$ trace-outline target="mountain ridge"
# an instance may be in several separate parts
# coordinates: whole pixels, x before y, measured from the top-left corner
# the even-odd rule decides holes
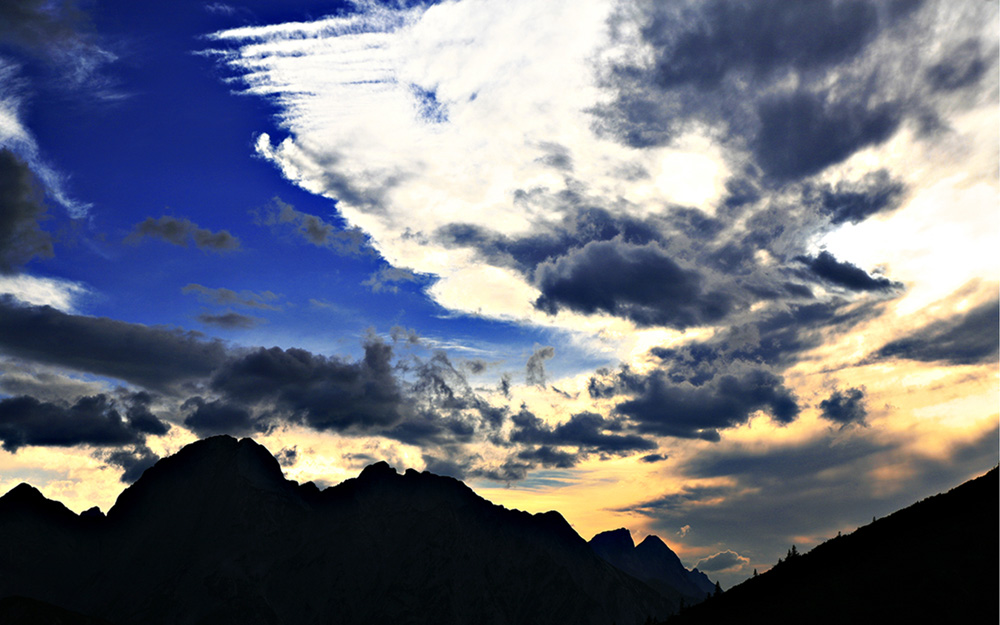
[[[249,624],[318,623],[468,623],[642,623],[649,617],[665,617],[678,608],[675,602],[599,558],[558,512],[534,514],[493,505],[456,479],[408,470],[401,474],[384,462],[368,466],[356,477],[322,490],[285,479],[272,455],[253,440],[212,437],[192,444],[153,466],[123,492],[106,516],[79,517],[58,503],[72,518],[56,512],[26,524],[27,517],[13,512],[0,518],[0,570],[20,570],[21,575],[0,577],[0,597],[21,596],[120,625],[212,622]],[[20,487],[3,497],[9,504],[42,496]]]

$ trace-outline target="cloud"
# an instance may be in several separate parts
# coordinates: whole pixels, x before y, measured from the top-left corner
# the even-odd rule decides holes
[[[43,402],[29,396],[10,397],[0,400],[0,439],[5,450],[13,452],[24,446],[50,446],[67,447],[79,445],[110,446],[119,446],[139,443],[150,428],[150,422],[143,418],[137,424],[125,419],[112,399],[105,394],[79,398],[73,405],[60,402]]]
[[[543,445],[535,448],[523,450],[516,455],[519,459],[527,461],[532,465],[539,465],[544,467],[565,468],[571,468],[576,465],[579,459],[577,454],[553,449],[552,447]]]
[[[884,277],[873,277],[862,269],[848,262],[838,261],[833,255],[826,251],[822,251],[817,257],[799,256],[796,260],[805,263],[810,270],[817,276],[834,285],[857,291],[884,291],[902,288],[901,284],[892,281]]]
[[[410,269],[389,266],[381,268],[362,283],[363,286],[366,286],[376,293],[383,292],[397,293],[401,284],[421,282],[421,278]]]
[[[614,455],[625,455],[637,451],[646,451],[657,448],[656,442],[638,435],[621,433],[623,426],[622,421],[606,418],[591,412],[573,414],[568,421],[549,427],[534,415],[523,409],[511,417],[514,427],[510,435],[510,441],[518,443],[541,444],[557,447],[564,446],[577,446],[581,453],[606,453]]]
[[[860,147],[883,141],[897,127],[903,111],[884,102],[868,105],[863,92],[850,93],[851,83],[841,77],[853,71],[862,75],[850,77],[859,84],[872,80],[861,59],[876,53],[878,36],[912,15],[921,2],[895,5],[890,9],[865,1],[841,2],[821,1],[788,5],[778,0],[755,2],[728,2],[720,0],[695,4],[647,2],[619,9],[615,16],[617,43],[632,53],[612,56],[602,79],[616,94],[615,100],[593,107],[595,130],[639,149],[672,144],[695,125],[707,123],[727,133],[734,146],[750,147],[765,173],[778,183],[811,174],[843,159]],[[831,76],[840,76],[837,98],[831,98],[824,83]],[[635,32],[641,36],[641,45],[632,40]]]
[[[641,457],[640,460],[645,463],[654,463],[661,462],[669,458],[668,456],[661,454],[649,454]]]
[[[199,227],[188,219],[168,216],[162,216],[158,218],[149,217],[135,226],[125,240],[128,243],[136,244],[145,237],[156,238],[177,246],[186,247],[190,244],[194,244],[199,250],[220,253],[234,251],[240,249],[240,240],[225,230],[215,232]]]
[[[822,417],[839,424],[846,425],[853,423],[864,424],[867,411],[864,402],[865,392],[860,388],[850,388],[845,391],[834,390],[828,398],[820,402],[819,406]]]
[[[730,571],[739,569],[750,563],[750,559],[728,549],[697,561],[696,568],[704,572],[713,572],[726,570]]]
[[[133,483],[141,477],[145,470],[152,466],[159,460],[159,456],[143,444],[137,444],[130,447],[109,452],[99,455],[108,464],[124,469],[119,481],[128,484]]]
[[[282,467],[289,467],[294,466],[298,456],[298,448],[295,446],[283,448],[274,455]]]
[[[255,327],[264,321],[262,319],[245,315],[230,311],[230,312],[219,314],[202,313],[197,316],[198,321],[204,324],[230,330],[237,329],[249,329]]]
[[[797,179],[814,174],[833,164],[841,162],[859,149],[885,141],[898,129],[903,117],[901,106],[890,103],[872,105],[850,100],[836,100],[823,93],[798,92],[790,94],[770,97],[759,104],[757,111],[761,127],[751,144],[757,161],[769,176],[782,181]]]
[[[767,412],[776,423],[785,424],[792,422],[800,411],[793,393],[785,387],[780,377],[764,369],[747,367],[741,371],[735,371],[717,376],[701,384],[672,380],[664,370],[656,370],[644,377],[627,381],[627,386],[637,387],[633,393],[634,397],[618,403],[614,411],[633,420],[639,433],[717,441],[721,438],[717,430],[736,426],[746,422],[758,410]]]
[[[993,55],[985,54],[980,43],[974,39],[969,39],[950,49],[941,62],[932,65],[925,70],[925,78],[935,91],[953,91],[965,88],[978,82],[992,64]]]
[[[955,365],[964,365],[997,362],[1000,343],[1000,301],[993,299],[976,306],[965,312],[956,314],[950,318],[934,322],[885,345],[874,354],[873,359],[905,359],[929,362],[940,362]]]
[[[0,43],[14,48],[46,61],[50,67],[57,70],[76,85],[103,86],[98,74],[101,66],[114,60],[116,56],[101,47],[89,21],[89,16],[72,0],[49,2],[45,0],[12,0],[0,6]]]
[[[656,518],[664,513],[681,513],[692,506],[705,505],[721,499],[726,495],[730,493],[732,489],[728,487],[710,486],[697,486],[693,487],[685,487],[677,492],[664,495],[650,500],[646,500],[624,508],[615,509],[620,512],[633,512]]]
[[[39,226],[45,215],[40,185],[26,163],[7,149],[1,149],[0,154],[0,274],[15,274],[23,265],[36,256],[50,257],[54,254],[50,235]]]
[[[280,310],[279,306],[273,303],[282,297],[268,290],[258,293],[246,290],[238,292],[225,288],[211,288],[195,283],[191,283],[180,289],[183,294],[196,294],[202,302],[223,306],[240,306],[264,310]]]
[[[0,274],[0,295],[7,294],[25,304],[39,306],[49,306],[60,311],[70,313],[74,312],[78,299],[90,292],[88,288],[79,283],[61,279],[37,277],[24,274],[8,276]]]
[[[831,224],[837,225],[845,223],[858,224],[872,215],[896,209],[902,199],[904,188],[902,182],[893,179],[885,168],[865,174],[859,181],[840,181],[836,185],[826,184],[817,187],[807,186],[803,194],[805,201],[816,205],[818,211],[829,216]]]
[[[371,247],[367,236],[358,228],[339,228],[316,216],[299,211],[278,197],[274,197],[269,205],[254,212],[255,224],[272,226],[284,226],[293,228],[300,237],[309,243],[318,247],[325,247],[343,255],[374,255],[375,251]]]
[[[526,364],[526,383],[535,386],[544,387],[546,383],[546,376],[545,372],[544,361],[553,358],[555,354],[555,349],[551,346],[543,346],[536,349],[529,358]]]
[[[246,408],[221,400],[207,401],[200,397],[193,397],[184,402],[182,409],[195,408],[184,420],[184,425],[200,437],[207,437],[220,434],[226,434],[239,437],[248,436],[262,432],[266,427],[254,419]]]
[[[68,314],[47,306],[40,307],[20,305],[10,298],[0,296],[0,351],[19,358],[115,378],[152,389],[165,389],[181,381],[204,378],[221,365],[227,354],[221,342],[202,339],[198,333],[161,327],[152,327],[109,319]]]
[[[535,307],[552,315],[564,308],[587,314],[602,312],[627,318],[641,326],[666,326],[680,329],[719,321],[734,308],[733,298],[725,292],[705,289],[701,276],[693,270],[682,268],[658,244],[634,245],[616,241],[600,241],[590,243],[562,257],[539,265],[535,273],[535,282],[542,294],[535,302]]]
[[[729,2],[722,0],[710,0],[697,8],[698,19],[676,14],[676,7],[649,2],[653,19],[641,33],[657,54],[653,63],[655,83],[665,88],[686,84],[707,88],[717,85],[731,72],[745,72],[764,79],[789,70],[808,71],[836,65],[857,55],[878,34],[879,16],[876,6],[869,2],[836,2],[825,0],[790,5],[780,0],[764,0],[753,2]],[[689,18],[676,21],[681,16]]]
[[[231,400],[244,403],[271,402],[278,411],[286,412],[289,422],[302,424],[317,430],[344,431],[355,427],[365,429],[390,426],[401,421],[407,409],[401,389],[393,372],[391,346],[371,339],[365,345],[365,355],[359,362],[350,362],[316,355],[300,349],[260,348],[219,367],[212,376],[211,387]]]

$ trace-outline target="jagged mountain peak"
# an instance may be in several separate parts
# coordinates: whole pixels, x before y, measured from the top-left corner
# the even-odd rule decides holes
[[[116,519],[133,512],[135,508],[150,505],[178,510],[197,500],[204,500],[222,505],[240,493],[251,490],[281,494],[295,487],[293,483],[286,480],[276,459],[265,447],[249,438],[238,440],[230,436],[221,435],[199,440],[184,447],[174,454],[161,459],[143,473],[136,482],[124,490],[107,514],[109,519]]]
[[[77,516],[62,503],[48,499],[38,489],[26,483],[21,483],[0,497],[0,513],[5,514],[16,513],[40,515],[61,519],[67,519]]]

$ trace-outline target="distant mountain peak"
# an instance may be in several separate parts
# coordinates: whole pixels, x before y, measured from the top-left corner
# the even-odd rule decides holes
[[[689,602],[702,600],[708,592],[714,589],[714,585],[701,573],[687,570],[679,558],[661,538],[652,534],[646,536],[639,544],[635,545],[629,530],[622,528],[597,534],[589,543],[596,554],[618,568],[650,584],[662,592],[668,589],[686,597]]]
[[[602,532],[594,536],[590,542],[592,546],[597,545],[604,549],[617,550],[627,550],[631,551],[635,546],[631,533],[627,528],[619,528],[618,529]]]
[[[51,516],[55,515],[64,518],[77,516],[60,502],[49,500],[36,488],[26,483],[21,483],[0,497],[0,512],[4,513],[13,512],[26,512]]]
[[[36,488],[26,483],[22,482],[0,497],[0,502],[5,502],[9,503],[18,502],[23,502],[40,501],[45,499],[44,495]]]

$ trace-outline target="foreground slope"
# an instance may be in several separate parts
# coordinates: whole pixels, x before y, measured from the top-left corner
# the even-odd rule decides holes
[[[147,470],[136,483],[124,491],[107,516],[77,515],[23,484],[0,499],[0,597],[25,597],[120,625],[206,623],[275,624],[342,623],[347,624],[550,623],[639,624],[651,616],[665,619],[677,606],[652,589],[600,559],[557,512],[533,515],[492,505],[455,479],[411,471],[401,475],[384,463],[368,466],[359,477],[325,490],[285,480],[275,459],[254,441],[219,437],[196,442]]]
[[[1000,575],[1000,485],[997,468],[940,496],[934,496],[848,534],[825,542],[808,553],[789,558],[766,573],[753,578],[669,620],[670,625],[703,625],[719,623],[767,624],[802,623],[999,623]]]

